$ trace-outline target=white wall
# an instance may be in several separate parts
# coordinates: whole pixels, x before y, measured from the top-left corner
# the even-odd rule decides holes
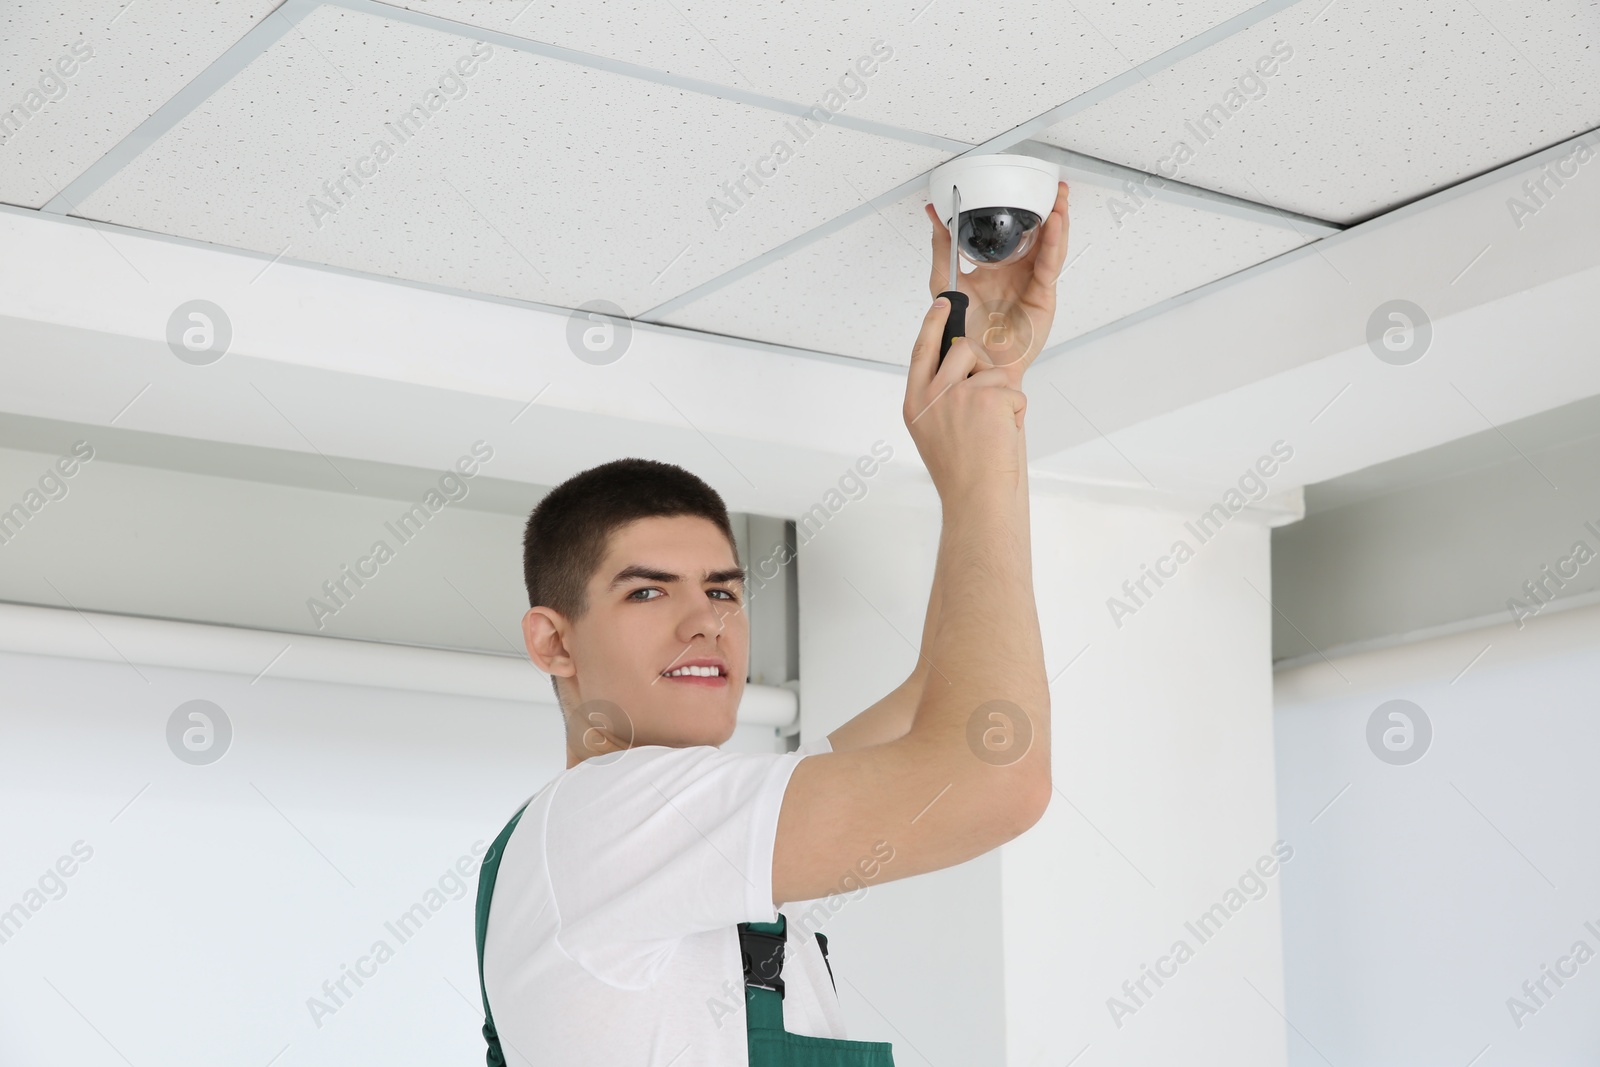
[[[0,907],[10,908],[80,839],[93,854],[65,883],[67,892],[36,910],[0,948],[0,1062],[17,1065],[122,1063],[106,1044],[135,1064],[267,1063],[288,1045],[281,1063],[472,1062],[482,1058],[472,934],[477,855],[517,806],[563,766],[561,728],[554,709],[490,700],[180,670],[0,653],[5,743],[0,752],[0,809],[9,813],[0,863]],[[197,697],[215,701],[231,719],[234,736],[225,757],[205,767],[183,763],[167,748],[166,722],[177,705]],[[314,1023],[307,1001],[383,938],[396,951],[335,1015]],[[440,883],[447,878],[443,906],[404,944],[384,927]],[[456,887],[449,870],[464,856],[472,873]]]
[[[1301,1036],[1290,1037],[1290,1064],[1378,1067],[1431,1063],[1534,1063],[1550,1066],[1593,1064],[1600,1045],[1600,957],[1583,964],[1533,1015],[1514,1020],[1508,998],[1528,999],[1520,988],[1582,941],[1600,954],[1600,857],[1595,848],[1600,791],[1594,776],[1600,741],[1594,696],[1600,684],[1600,607],[1545,611],[1520,631],[1509,623],[1285,670],[1276,677],[1280,823],[1303,828],[1295,861],[1283,871],[1287,1014]],[[1401,766],[1382,761],[1369,747],[1365,729],[1377,706],[1394,698],[1414,702],[1432,724],[1432,740],[1420,759]]]
[[[482,852],[517,806],[566,765],[560,719],[539,674],[497,657],[295,636],[295,649],[257,679],[283,634],[0,605],[0,907],[0,1064],[124,1063],[198,1067],[224,1063],[323,1065],[358,1063],[478,1063],[483,1058],[473,933],[477,867]],[[212,700],[230,721],[233,734],[223,757],[205,766],[184,762],[168,747],[168,721],[181,703]],[[383,939],[395,953],[331,1014],[315,1018],[308,1002]],[[398,682],[442,688],[453,677],[454,694],[288,678],[284,674],[360,677],[385,656]],[[740,725],[731,748],[782,750],[776,726]],[[427,921],[404,941],[385,926],[418,902],[429,908]],[[207,654],[238,669],[222,672],[151,664]],[[48,647],[82,652],[70,657],[4,650]],[[521,685],[525,699],[489,697]]]

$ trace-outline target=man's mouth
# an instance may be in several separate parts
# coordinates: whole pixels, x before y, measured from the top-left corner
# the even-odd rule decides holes
[[[727,665],[714,661],[682,664],[662,672],[660,677],[690,684],[719,687],[728,685]]]

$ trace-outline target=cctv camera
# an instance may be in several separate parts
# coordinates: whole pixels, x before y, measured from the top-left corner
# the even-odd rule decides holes
[[[999,267],[1024,256],[1036,241],[1042,220],[1047,218],[1055,203],[1060,175],[1056,165],[1030,156],[993,154],[959,157],[932,170],[928,194],[936,211],[951,229],[961,254],[977,269]],[[959,198],[959,219],[953,226],[950,222]]]

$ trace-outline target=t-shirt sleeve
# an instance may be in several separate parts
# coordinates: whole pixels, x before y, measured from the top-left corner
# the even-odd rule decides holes
[[[681,937],[746,921],[776,922],[771,873],[777,822],[788,781],[805,752],[775,753],[725,752],[707,745],[682,748],[643,746],[626,751],[611,763],[579,765],[562,781],[551,802],[545,831],[546,861],[559,920],[558,941],[570,957],[603,980],[630,988],[650,984]]]
[[[829,737],[826,733],[818,735],[816,739],[800,745],[795,751],[803,755],[828,753],[833,751]]]

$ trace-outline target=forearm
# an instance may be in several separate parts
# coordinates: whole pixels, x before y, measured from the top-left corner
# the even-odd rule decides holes
[[[933,666],[933,639],[940,621],[944,583],[936,554],[936,563],[920,641],[918,657],[905,684],[912,692],[914,699],[919,697]],[[943,543],[943,532],[941,528],[941,548]],[[906,726],[910,726],[909,715]]]
[[[1003,763],[1020,779],[1049,780],[1049,691],[1032,585],[1031,551],[1025,453],[1019,446],[1020,473],[1015,480],[997,477],[992,484],[973,487],[947,499],[935,578],[936,602],[930,602],[929,623],[918,668],[924,671],[924,685],[910,728],[939,742],[951,743],[956,735],[966,739],[969,720],[979,708],[994,701],[1006,701],[1002,719],[986,716],[987,723],[1007,726],[1019,744],[1030,735],[1025,754]]]
[[[945,686],[950,682],[935,654],[934,643],[942,622],[946,576],[950,560],[948,541],[949,527],[941,520],[941,533],[917,657],[907,678],[888,694],[829,734],[831,747],[838,752],[894,741],[910,730],[930,679]],[[1010,500],[1012,510],[1020,509],[1018,521],[1023,532],[1022,561],[1027,570],[1027,617],[1033,620],[1034,638],[1037,647],[1037,618],[1032,598],[1026,479],[1022,479]],[[1026,469],[1025,444],[1019,440],[1019,469]],[[1042,648],[1038,650],[1038,672],[1043,675]]]

